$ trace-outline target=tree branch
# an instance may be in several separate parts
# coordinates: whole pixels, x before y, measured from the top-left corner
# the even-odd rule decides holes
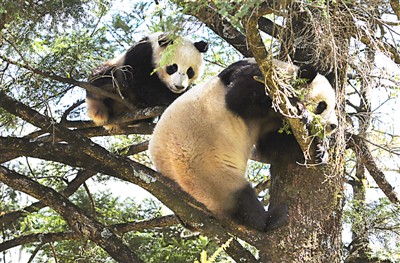
[[[240,52],[243,56],[248,57],[253,57],[252,52],[245,43],[246,43],[246,39],[244,35],[238,30],[226,19],[218,13],[217,9],[211,1],[206,4],[195,5],[188,5],[186,0],[176,0],[172,2],[174,2],[181,6],[185,6],[184,12],[195,17],[205,24],[209,28]],[[193,8],[189,7],[193,6]]]
[[[281,35],[283,31],[283,27],[264,17],[260,17],[258,23],[258,28],[265,33],[273,37],[278,39]]]
[[[397,21],[398,19],[400,22],[400,4],[399,0],[390,0],[390,4],[393,10],[397,17]]]
[[[26,215],[28,213],[36,212],[47,206],[44,203],[39,201],[32,204],[28,206],[21,210],[8,212],[0,212],[0,224],[3,228],[7,224],[15,221],[21,217]],[[67,198],[73,194],[85,181],[97,173],[93,171],[87,170],[80,170],[77,174],[75,178],[68,184],[66,188],[61,191],[60,194]],[[1,146],[1,141],[0,144]]]
[[[50,79],[64,83],[70,84],[76,86],[78,86],[92,93],[98,94],[112,99],[127,107],[127,108],[135,112],[136,108],[126,100],[122,98],[117,94],[98,87],[87,82],[79,81],[70,78],[66,78],[58,76],[54,74],[37,69],[30,66],[19,63],[1,55],[0,54],[0,59],[1,59],[20,68],[26,69],[34,73]]]
[[[117,152],[125,156],[128,156],[136,154],[144,151],[148,149],[149,141],[144,141],[146,142],[143,142],[125,147],[117,150]]]
[[[400,55],[398,49],[390,44],[382,41],[380,40],[369,32],[365,32],[367,31],[360,29],[359,28],[357,32],[352,34],[352,38],[353,37],[374,50],[377,50],[382,52],[383,53],[388,55],[396,64],[400,64]]]
[[[112,257],[119,262],[141,262],[141,260],[123,243],[121,239],[114,234],[110,229],[104,226],[96,220],[86,215],[82,210],[67,199],[52,189],[44,186],[26,177],[8,169],[0,165],[0,181],[13,188],[16,190],[21,191],[33,197],[43,201],[47,205],[53,209],[63,217],[74,231],[93,241],[101,247]]]
[[[253,238],[261,235],[256,231],[242,228],[238,229],[236,225],[232,220],[226,219],[223,220],[224,226],[228,228],[229,232],[223,227],[218,222],[215,218],[210,217],[209,213],[203,205],[195,200],[188,194],[179,188],[176,183],[145,166],[130,159],[112,154],[99,145],[73,131],[67,129],[61,124],[56,123],[50,118],[7,96],[4,92],[0,92],[0,107],[44,130],[69,143],[52,143],[34,142],[24,139],[17,138],[13,141],[21,146],[12,145],[9,137],[7,140],[0,140],[0,143],[16,150],[25,156],[35,156],[39,158],[56,161],[70,165],[74,167],[81,167],[111,175],[123,180],[136,184],[152,193],[162,202],[166,204],[177,214],[184,220],[194,225],[199,226],[203,233],[211,237],[219,236],[223,240],[227,240],[232,236],[228,233],[233,233],[242,239],[252,242],[249,238],[250,234]],[[76,152],[80,152],[77,156]],[[177,196],[181,198],[173,198]]]
[[[379,187],[391,202],[395,204],[400,204],[400,200],[397,194],[394,189],[386,179],[385,174],[380,170],[375,162],[373,157],[364,139],[354,134],[346,136],[348,137],[348,146],[355,151],[355,152],[361,159],[366,168],[375,181]]]
[[[151,134],[154,129],[155,124],[151,123],[143,122],[136,125],[132,127],[122,127],[117,130],[107,131],[102,127],[98,127],[78,129],[74,129],[74,131],[82,136],[87,137],[93,137],[114,135],[137,134]],[[53,134],[45,135],[38,137],[35,136],[40,135],[47,133],[46,131],[42,131],[32,133],[32,136],[28,135],[24,137],[26,139],[39,142],[60,142],[62,139],[55,138]],[[5,148],[1,149],[0,147],[0,163],[4,163],[13,159],[17,158],[21,156],[16,149],[15,150],[11,145],[10,148],[6,150]]]
[[[90,156],[82,154],[77,155],[76,152],[83,152],[85,145],[74,145],[62,143],[38,142],[20,138],[0,138],[0,148],[3,149],[13,148],[17,149],[21,155],[64,163],[74,167],[82,167],[102,173],[107,174],[138,185],[155,195],[158,199],[169,207],[184,220],[198,227],[206,235],[212,237],[219,236],[221,240],[226,240],[231,237],[230,233],[234,233],[235,235],[248,242],[255,242],[248,237],[256,237],[262,234],[255,231],[242,228],[238,229],[235,223],[228,219],[219,222],[225,223],[223,228],[218,221],[209,214],[203,205],[194,200],[192,197],[182,190],[173,182],[167,178],[160,175],[147,167],[126,158],[118,158],[113,161],[105,162]],[[261,240],[259,237],[254,240]],[[229,229],[228,233],[225,227]],[[174,198],[177,196],[181,198]]]
[[[85,236],[83,236],[79,233],[70,231],[72,232],[43,233],[33,234],[21,236],[4,242],[0,244],[0,252],[4,251],[11,248],[21,245],[25,245],[30,243],[37,242],[45,243],[70,240],[86,240]],[[120,224],[116,224],[108,226],[107,227],[117,234],[121,235],[128,232],[145,230],[146,229],[151,229],[157,227],[166,227],[180,223],[174,215],[169,215],[144,221],[140,222],[129,222]]]

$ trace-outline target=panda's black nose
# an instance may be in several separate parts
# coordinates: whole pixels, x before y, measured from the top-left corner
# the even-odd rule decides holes
[[[175,88],[178,90],[182,90],[186,88],[183,86],[178,86],[180,85],[177,86],[176,84]]]

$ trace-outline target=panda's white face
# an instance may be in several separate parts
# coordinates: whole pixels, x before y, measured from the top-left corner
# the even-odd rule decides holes
[[[174,93],[182,93],[202,74],[203,68],[203,59],[202,54],[194,45],[194,43],[184,38],[180,38],[177,42],[172,48],[171,46],[172,52],[167,51],[166,60],[169,64],[160,66],[160,62],[163,58],[164,53],[163,52],[166,48],[165,46],[161,46],[153,41],[153,60],[155,63],[156,73],[162,82]]]
[[[309,84],[308,91],[310,91],[306,95],[304,103],[307,108],[315,114],[321,116],[320,122],[323,126],[326,135],[330,135],[335,130],[338,125],[338,120],[335,111],[336,98],[335,93],[332,87],[329,82],[325,77],[320,74],[317,74],[313,81]]]
[[[306,107],[308,109],[313,113],[320,116],[319,122],[324,128],[325,135],[329,135],[332,134],[338,125],[338,121],[337,116],[335,111],[336,99],[335,91],[326,77],[318,73],[305,90],[306,91],[305,98],[302,102]],[[273,63],[275,67],[286,72],[288,76],[292,76],[297,75],[300,69],[298,66],[285,62],[273,59]],[[256,63],[255,60],[248,60],[252,63]]]

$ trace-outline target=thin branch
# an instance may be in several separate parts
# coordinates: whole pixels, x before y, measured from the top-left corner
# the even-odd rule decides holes
[[[22,236],[0,243],[0,252],[4,251],[17,246],[24,245],[31,243],[37,242],[46,243],[63,241],[70,240],[88,240],[79,233],[71,231],[67,232],[45,233],[30,234]],[[130,232],[135,231],[142,231],[146,229],[152,229],[158,227],[168,227],[179,223],[175,215],[169,215],[144,221],[140,222],[130,222],[118,224],[110,225],[106,227],[110,229],[119,235]]]
[[[34,259],[39,252],[42,248],[44,244],[45,243],[42,243],[38,245],[31,254],[30,258],[28,259],[27,263],[29,263],[33,262]]]
[[[0,212],[0,226],[4,227],[8,224],[15,221],[28,213],[36,212],[45,207],[47,205],[39,201],[32,204],[28,206],[21,210],[9,212]],[[67,187],[59,193],[65,197],[70,197],[83,183],[91,177],[97,173],[89,170],[79,170],[75,178],[69,183]]]
[[[398,49],[394,46],[388,43],[382,41],[377,38],[364,30],[360,29],[359,28],[359,32],[354,34],[351,36],[360,41],[364,44],[375,50],[381,51],[383,53],[389,56],[389,58],[393,60],[396,64],[400,64],[400,55]]]
[[[141,260],[124,244],[122,240],[118,237],[109,229],[96,220],[88,216],[78,207],[60,194],[48,187],[46,187],[26,177],[4,167],[0,165],[0,181],[16,190],[21,191],[29,195],[42,201],[62,216],[67,222],[71,229],[96,243],[106,251],[112,257],[119,262],[141,262]]]
[[[50,241],[49,245],[50,244],[51,249],[53,256],[53,257],[55,261],[55,263],[58,263],[57,256],[56,252],[52,243]]]
[[[136,109],[132,104],[122,98],[117,94],[97,87],[87,82],[79,81],[69,78],[61,77],[54,74],[37,69],[30,66],[19,63],[1,55],[0,54],[0,59],[1,59],[9,63],[21,68],[26,69],[34,73],[50,79],[64,83],[70,84],[76,86],[78,86],[92,93],[98,94],[106,97],[111,98],[116,101],[125,106],[132,111]]]
[[[90,211],[91,209],[90,213],[93,218],[96,218],[96,206],[95,201],[91,193],[89,188],[86,183],[85,181],[83,184],[83,186],[84,188],[90,201]]]
[[[123,155],[129,156],[132,155],[142,152],[148,149],[149,141],[144,141],[146,142],[143,142],[125,147],[117,150],[117,152]]]
[[[82,100],[79,100],[74,103],[66,110],[65,111],[62,116],[61,118],[61,122],[67,121],[67,118],[70,113],[75,109],[81,105],[86,101]]]
[[[400,204],[400,200],[392,185],[387,181],[384,173],[380,170],[375,162],[373,157],[364,139],[354,134],[348,136],[348,144],[350,148],[354,150],[357,155],[359,156],[369,173],[375,181],[379,187],[391,202],[395,204]]]
[[[195,8],[189,8],[191,5],[188,5],[185,0],[176,0],[172,2],[174,2],[181,6],[185,6],[184,12],[189,15],[195,16],[197,18],[218,35],[240,52],[243,56],[248,57],[252,57],[252,52],[245,43],[246,43],[246,37],[238,30],[226,19],[218,13],[217,9],[210,0],[207,4],[192,5]]]

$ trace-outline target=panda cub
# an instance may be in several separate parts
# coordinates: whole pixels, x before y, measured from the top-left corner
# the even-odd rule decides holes
[[[151,158],[157,170],[164,175],[174,180],[188,193],[204,205],[219,218],[228,217],[240,224],[263,232],[275,229],[287,221],[287,207],[278,205],[266,211],[246,178],[247,163],[250,157],[254,145],[269,146],[264,137],[279,133],[284,117],[272,109],[272,99],[265,94],[265,85],[255,80],[253,76],[263,76],[254,59],[246,59],[230,65],[217,76],[213,77],[209,81],[190,90],[171,104],[163,114],[156,126],[149,147]],[[332,87],[324,76],[315,73],[310,76],[306,89],[310,90],[304,103],[314,105],[315,113],[320,115],[328,132],[332,132],[337,124],[337,119],[334,111],[335,103],[335,94]],[[299,67],[274,59],[275,66],[291,76],[302,72]],[[260,153],[269,153],[261,149]]]
[[[167,106],[173,102],[177,97],[187,90],[188,86],[196,80],[201,75],[203,67],[202,53],[206,52],[208,48],[207,42],[201,41],[193,43],[187,39],[181,37],[171,40],[167,34],[161,33],[156,33],[146,37],[132,47],[124,54],[120,57],[106,62],[94,71],[89,81],[96,86],[113,92],[118,94],[137,108],[141,108],[157,106]],[[96,125],[103,125],[108,129],[118,128],[118,125],[105,125],[111,118],[118,116],[128,111],[128,108],[114,100],[91,92],[87,92],[86,100],[88,116],[93,120]],[[171,52],[164,52],[167,48],[174,44]],[[168,65],[163,65],[166,61]],[[166,54],[167,58],[162,56]]]

